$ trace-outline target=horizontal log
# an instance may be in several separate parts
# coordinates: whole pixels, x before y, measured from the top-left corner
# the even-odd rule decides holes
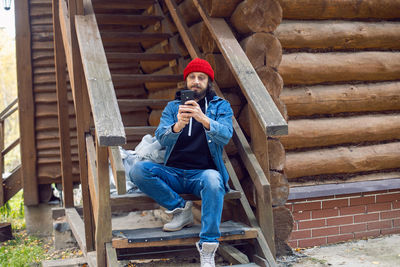
[[[280,96],[281,99],[286,105],[289,116],[308,116],[316,114],[327,114],[347,112],[385,111],[388,110],[400,110],[400,82],[388,82],[384,83],[364,84],[353,85],[349,84],[324,86],[313,86],[290,88],[285,88]]]
[[[288,178],[291,179],[299,177],[332,174],[346,174],[381,170],[398,168],[400,165],[400,141],[391,143],[367,146],[355,146],[332,148],[322,149],[304,152],[290,152],[286,153],[286,159],[285,172]]]
[[[207,54],[205,59],[209,62],[213,69],[215,74],[215,79],[218,84],[219,88],[228,88],[235,87],[237,84],[236,80],[234,76],[230,70],[228,65],[223,55],[221,54]]]
[[[257,69],[256,70],[258,75],[261,81],[262,81],[268,92],[273,98],[274,99],[278,98],[282,92],[283,88],[283,80],[279,73],[275,70],[272,68],[268,66],[263,66]]]
[[[400,79],[400,53],[396,52],[359,52],[357,53],[295,53],[283,55],[282,61],[278,70],[282,77],[285,85],[302,84],[315,84],[329,82],[364,81],[380,81]]]
[[[240,44],[255,69],[264,66],[268,66],[273,68],[277,68],[281,62],[282,56],[282,49],[281,45],[279,41],[273,34],[267,33],[255,33],[242,40]]]
[[[281,142],[277,139],[268,138],[268,148],[269,166],[270,170],[282,171],[284,169],[285,159],[285,151],[284,147]]]
[[[282,19],[282,8],[277,0],[245,0],[239,4],[233,13],[230,19],[231,24],[239,33],[244,34],[252,32],[271,32],[275,30],[277,26],[281,23]]]
[[[361,0],[356,3],[352,0],[278,0],[283,10],[283,18],[288,19],[369,19],[373,18],[380,19],[390,19],[399,18],[400,0]]]
[[[286,149],[291,149],[328,146],[341,144],[380,141],[400,139],[400,114],[388,114],[386,115],[369,115],[339,118],[307,119],[289,121],[289,135],[280,137],[280,140]]]
[[[303,48],[320,49],[384,49],[400,49],[400,23],[396,22],[363,22],[323,21],[283,21],[274,33],[281,43],[283,48],[288,49],[299,49]]]
[[[219,0],[203,0],[203,3],[206,10],[211,17],[226,17],[226,18],[230,17],[236,8],[237,6],[242,0],[227,0],[223,1]]]
[[[286,175],[280,172],[272,171],[270,171],[270,179],[271,189],[272,205],[275,206],[281,206],[285,204],[288,198],[289,194],[289,184]]]

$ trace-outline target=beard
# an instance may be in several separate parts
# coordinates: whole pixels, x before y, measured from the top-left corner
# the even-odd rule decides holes
[[[200,100],[206,96],[208,88],[208,86],[204,89],[203,89],[200,87],[191,87],[193,88],[197,88],[202,90],[199,91],[194,91],[194,97],[196,100]],[[183,89],[188,90],[192,90],[187,87],[187,84],[185,84],[185,88]]]

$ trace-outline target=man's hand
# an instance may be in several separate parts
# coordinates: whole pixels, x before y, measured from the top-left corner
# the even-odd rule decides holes
[[[186,105],[180,105],[179,108],[177,116],[178,121],[177,122],[173,127],[173,132],[177,133],[178,132],[179,132],[189,123],[191,116],[189,113],[185,112],[183,107]]]
[[[178,115],[178,123],[179,121],[179,113],[181,113],[181,112],[186,116],[194,118],[197,121],[202,124],[205,129],[209,130],[210,128],[210,123],[209,119],[202,111],[199,105],[196,101],[192,100],[190,100],[185,102],[185,105],[181,105],[179,108]],[[182,127],[183,128],[187,123]]]

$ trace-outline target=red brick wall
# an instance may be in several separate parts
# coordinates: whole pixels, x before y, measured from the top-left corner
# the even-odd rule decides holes
[[[373,237],[396,233],[400,233],[400,189],[395,190],[390,190],[362,193],[305,199],[299,199],[288,201],[287,208],[292,211],[295,223],[292,233],[289,239],[289,244],[293,248],[301,248],[322,245],[355,239],[360,239],[366,237]]]

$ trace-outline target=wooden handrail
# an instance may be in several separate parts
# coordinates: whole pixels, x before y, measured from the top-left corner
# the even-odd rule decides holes
[[[3,121],[17,110],[18,110],[18,106],[11,110],[12,106],[13,107],[16,103],[17,105],[18,99],[16,98],[5,108],[0,113],[0,121]]]
[[[114,146],[126,144],[126,138],[121,116],[118,105],[117,100],[108,65],[107,60],[99,30],[94,13],[90,13],[83,16],[75,16],[75,23],[82,63],[89,97],[97,136],[100,146]],[[91,1],[85,1],[85,10],[94,10],[91,6]]]
[[[225,20],[221,18],[210,18],[199,0],[193,0],[205,24],[212,35],[242,90],[248,102],[263,130],[269,136],[285,135],[288,134],[288,125],[275,104],[243,50]]]

